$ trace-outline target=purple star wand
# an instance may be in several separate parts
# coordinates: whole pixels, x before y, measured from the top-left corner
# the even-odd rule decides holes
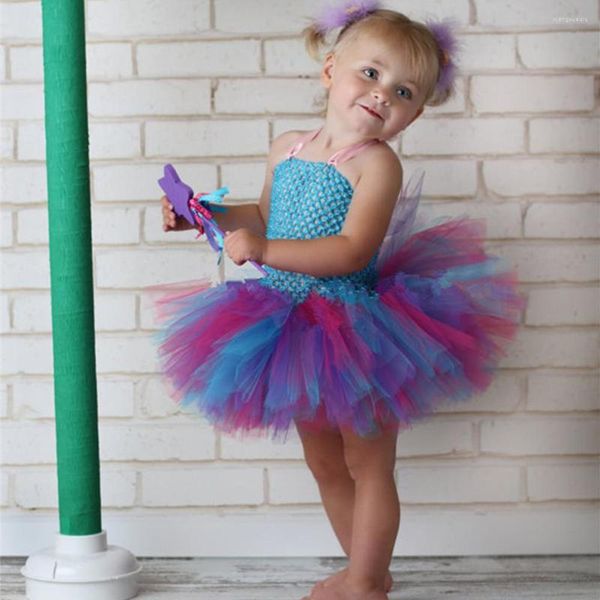
[[[164,167],[164,176],[157,181],[173,206],[173,210],[177,215],[182,217],[199,230],[199,235],[205,233],[208,241],[212,248],[219,253],[218,265],[222,259],[224,244],[224,235],[213,216],[213,212],[227,212],[227,206],[209,205],[209,201],[220,203],[229,191],[228,187],[223,187],[210,193],[201,193],[194,195],[193,189],[181,180],[174,167],[168,163]],[[266,271],[256,261],[250,260],[251,264],[256,267],[261,274],[266,275]]]

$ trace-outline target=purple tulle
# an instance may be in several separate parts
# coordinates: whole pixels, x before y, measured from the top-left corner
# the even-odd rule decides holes
[[[325,6],[320,14],[315,20],[315,24],[321,33],[325,34],[334,29],[343,27],[350,23],[361,19],[380,7],[380,2],[377,0],[351,0],[334,5],[329,5]]]

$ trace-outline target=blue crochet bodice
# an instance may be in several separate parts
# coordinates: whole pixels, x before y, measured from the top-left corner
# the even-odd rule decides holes
[[[349,181],[334,165],[324,162],[307,161],[290,156],[278,164],[274,170],[270,203],[270,210],[266,234],[266,239],[311,239],[340,234],[354,191]],[[303,301],[313,289],[322,296],[352,301],[358,290],[377,296],[374,290],[377,278],[375,266],[379,250],[364,269],[340,276],[316,277],[302,273],[280,270],[264,265],[267,275],[259,280],[261,284],[288,292],[297,303]]]

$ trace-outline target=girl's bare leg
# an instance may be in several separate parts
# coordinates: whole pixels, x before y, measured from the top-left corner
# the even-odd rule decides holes
[[[326,430],[321,432],[313,432],[304,428],[297,421],[296,425],[303,447],[305,459],[317,483],[326,513],[338,540],[346,555],[350,557],[355,500],[355,483],[350,474],[345,459],[343,439],[339,429]],[[328,584],[347,574],[348,569],[344,569],[318,583],[315,587]],[[386,577],[385,588],[387,592],[393,584],[389,571]]]
[[[304,429],[300,423],[295,423],[303,446],[305,460],[317,483],[325,510],[339,542],[348,557],[350,552],[352,539],[352,528],[354,508],[354,482],[347,468],[345,461],[342,436],[339,431],[334,429],[315,432]]]
[[[385,432],[374,438],[362,438],[352,431],[344,429],[342,431],[346,464],[355,483],[355,499],[349,569],[346,581],[349,588],[366,591],[373,590],[384,590],[385,579],[391,560],[400,522],[400,505],[394,476],[397,436],[397,431]]]

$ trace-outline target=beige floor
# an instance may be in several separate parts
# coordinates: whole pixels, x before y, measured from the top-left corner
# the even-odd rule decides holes
[[[396,584],[389,596],[390,600],[434,600],[451,598],[461,600],[600,600],[600,556],[587,556],[419,558],[395,558],[391,570]],[[143,568],[140,579],[141,589],[138,599],[149,600],[299,600],[308,593],[314,582],[347,565],[344,559],[291,558],[257,559],[216,559],[196,558],[188,559],[140,558]],[[1,600],[25,599],[25,584],[20,572],[25,558],[4,558],[0,560],[2,579]]]

